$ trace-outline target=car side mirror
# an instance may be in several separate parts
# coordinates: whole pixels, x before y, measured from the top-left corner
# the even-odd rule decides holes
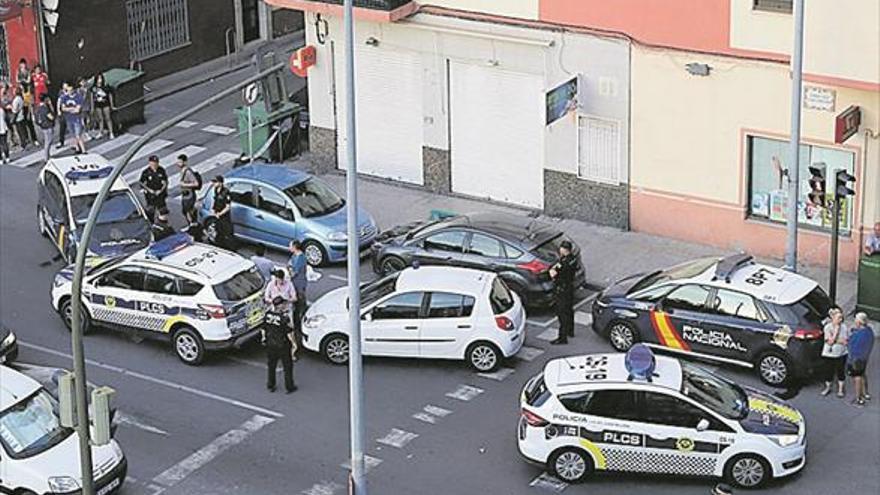
[[[282,218],[289,221],[293,221],[295,219],[291,210],[286,209],[284,210],[279,211],[278,215]]]
[[[369,322],[370,322],[373,320],[372,313],[373,312],[369,311],[365,313],[364,313],[362,317],[363,320]]]
[[[700,420],[696,426],[696,430],[699,432],[705,431],[709,428],[710,424],[710,422],[706,419],[704,418],[700,419]]]

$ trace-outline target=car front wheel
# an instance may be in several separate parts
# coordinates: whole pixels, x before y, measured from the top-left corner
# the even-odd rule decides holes
[[[325,339],[321,347],[321,352],[327,361],[333,364],[340,365],[348,364],[349,358],[349,346],[348,339],[346,336],[339,334],[334,334]]]
[[[67,298],[60,304],[59,312],[62,319],[68,330],[72,330],[73,322],[73,306],[71,298]],[[91,329],[91,320],[89,315],[84,306],[81,311],[81,326],[83,335],[88,334]]]
[[[614,349],[619,352],[627,352],[637,341],[637,335],[635,329],[630,323],[618,320],[611,323],[608,332],[609,341]]]
[[[175,352],[179,359],[186,364],[195,366],[202,362],[205,354],[204,345],[200,337],[195,331],[190,328],[184,328],[179,330],[174,334],[173,343]]]
[[[770,467],[766,460],[759,456],[751,454],[743,454],[734,457],[729,461],[725,467],[725,478],[730,482],[741,488],[751,489],[761,487],[772,475]]]
[[[324,249],[321,245],[314,241],[306,241],[303,245],[303,252],[309,265],[316,267],[323,266],[326,262],[326,254]]]
[[[380,266],[380,270],[383,275],[388,275],[402,270],[406,268],[406,263],[403,259],[393,255],[389,255],[381,261]]]

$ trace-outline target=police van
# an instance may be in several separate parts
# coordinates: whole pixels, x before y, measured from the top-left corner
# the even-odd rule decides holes
[[[133,333],[149,338],[171,341],[178,357],[187,365],[201,364],[207,351],[237,348],[256,337],[265,312],[262,296],[264,280],[253,263],[238,254],[205,244],[195,243],[188,234],[180,233],[164,239],[130,256],[103,261],[89,267],[83,281],[84,329],[101,326]],[[59,271],[53,283],[52,304],[67,326],[71,325],[73,312],[71,298],[73,271],[70,267]]]
[[[823,323],[833,303],[815,281],[794,273],[757,263],[747,253],[724,257],[702,258],[662,270],[630,276],[605,289],[595,300],[592,309],[593,329],[608,339],[616,351],[624,352],[639,341],[655,349],[687,356],[753,368],[766,384],[779,387],[794,376],[806,377],[822,368]]]
[[[800,412],[762,392],[735,384],[698,366],[669,357],[655,356],[644,344],[637,344],[626,354],[594,354],[555,359],[548,362],[542,372],[528,381],[521,393],[521,415],[518,431],[518,449],[526,459],[540,464],[565,482],[580,482],[595,472],[627,472],[689,476],[722,477],[741,487],[755,488],[771,479],[791,475],[804,467],[806,448],[805,421]]]
[[[76,430],[62,426],[59,414],[59,405],[55,397],[34,380],[8,367],[0,365],[0,493],[25,494],[64,493],[80,493],[82,486],[79,459],[79,441]],[[92,447],[95,494],[100,495],[109,495],[118,491],[126,480],[127,462],[121,449],[114,439],[107,444]]]
[[[65,260],[72,264],[88,216],[99,191],[113,171],[113,165],[99,154],[84,154],[49,160],[40,172],[37,179],[38,194],[37,219],[40,233],[49,238]],[[114,183],[102,207],[88,248],[90,256],[113,257],[132,253],[147,246],[151,239],[150,224],[139,201],[124,179],[118,178]]]

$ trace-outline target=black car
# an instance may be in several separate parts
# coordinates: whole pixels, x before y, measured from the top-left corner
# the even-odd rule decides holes
[[[373,268],[376,273],[385,274],[397,271],[416,262],[421,264],[458,266],[497,272],[510,288],[515,291],[527,306],[545,306],[554,302],[553,285],[548,269],[557,261],[560,243],[568,238],[551,224],[530,218],[492,212],[460,215],[435,221],[411,224],[390,229],[379,236],[373,247]],[[578,246],[574,243],[573,255],[577,258],[576,287],[585,284],[585,273]]]
[[[823,323],[833,303],[816,282],[797,274],[755,263],[750,256],[741,254],[722,258],[702,258],[663,270],[627,277],[604,290],[593,303],[593,329],[608,339],[616,351],[627,351],[635,342],[643,342],[652,347],[689,356],[754,368],[765,383],[775,386],[782,385],[794,376],[808,376],[822,368]]]
[[[16,335],[10,330],[4,327],[0,326],[0,364],[12,362],[18,357],[18,345]]]

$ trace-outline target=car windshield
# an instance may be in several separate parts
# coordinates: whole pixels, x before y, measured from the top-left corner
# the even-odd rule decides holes
[[[361,303],[362,307],[370,304],[395,291],[397,280],[399,276],[399,272],[370,283],[362,285],[360,293],[361,297]]]
[[[132,197],[129,192],[124,190],[111,192],[104,203],[98,216],[97,223],[102,224],[122,222],[139,218],[141,215]],[[77,224],[82,225],[86,223],[91,208],[97,197],[97,194],[86,195],[71,197],[71,203],[73,214]]]
[[[0,438],[7,452],[13,457],[22,458],[33,456],[45,451],[67,438],[74,430],[61,426],[58,415],[58,405],[54,398],[47,392],[42,389],[35,394],[13,406],[0,414]]]
[[[632,287],[629,292],[630,294],[670,281],[692,278],[704,272],[718,262],[718,257],[706,257],[680,264],[663,270],[657,271],[646,276]]]
[[[263,287],[264,281],[257,268],[254,267],[238,273],[230,279],[213,286],[214,291],[217,297],[222,301],[238,301],[246,298],[261,290]]]
[[[681,393],[726,418],[733,419],[741,419],[747,416],[748,410],[748,398],[744,391],[737,385],[698,366],[681,361],[682,377]]]
[[[323,183],[315,179],[311,178],[300,183],[285,189],[285,192],[294,203],[302,216],[308,218],[325,215],[338,210],[344,206],[345,202],[339,195]]]

